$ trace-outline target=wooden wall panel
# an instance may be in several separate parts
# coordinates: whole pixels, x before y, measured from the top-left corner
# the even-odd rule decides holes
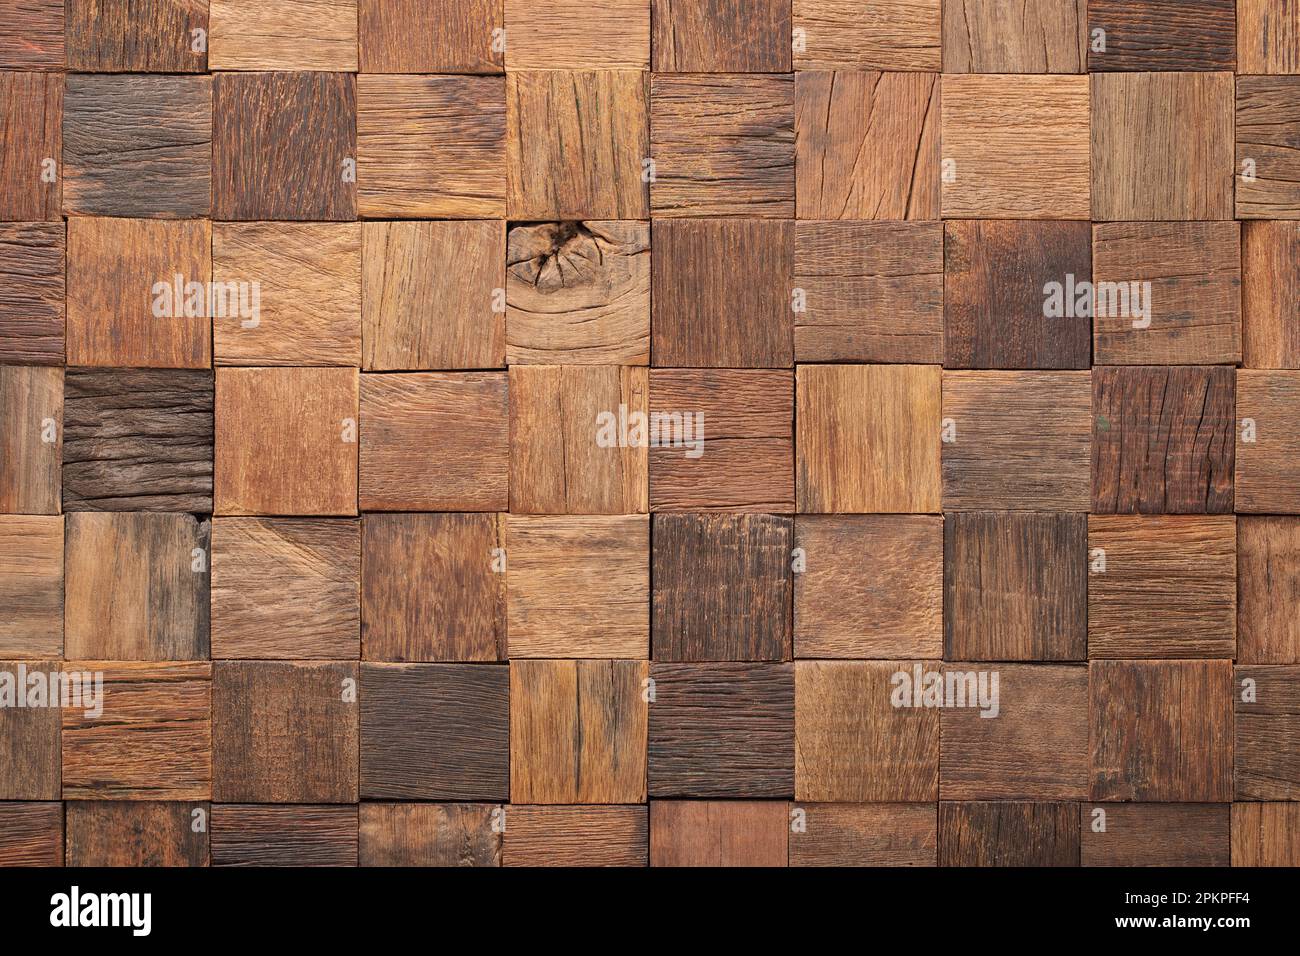
[[[204,52],[194,50],[192,30],[208,28],[208,4],[202,0],[67,0],[67,65],[70,70],[101,72],[138,72],[161,73],[202,72],[208,67]]]
[[[779,0],[651,0],[655,72],[714,73],[734,72],[779,73],[791,71],[790,4]]]
[[[28,658],[59,658],[63,655],[64,595],[64,518],[60,516],[32,516],[0,514],[0,605],[7,609],[0,623],[0,656]]]
[[[1291,610],[1300,599],[1300,517],[1284,516],[1241,516],[1237,522],[1237,569],[1238,607],[1237,626],[1238,638],[1237,661],[1242,664],[1300,664],[1300,620]]]
[[[1250,221],[1241,225],[1242,318],[1244,368],[1300,368],[1300,324],[1295,321],[1297,310],[1295,303],[1300,300],[1300,222]]]
[[[62,222],[52,223],[0,223],[0,362],[22,365],[61,365],[64,360],[65,323],[65,263],[66,227]]]
[[[358,811],[356,806],[276,806],[230,805],[212,807],[210,846],[212,866],[273,867],[357,866],[358,858]]]
[[[1237,434],[1235,476],[1235,508],[1240,513],[1300,513],[1300,485],[1297,481],[1300,439],[1300,373],[1285,371],[1242,371],[1237,375],[1236,410],[1239,427]],[[1244,440],[1248,433],[1244,429],[1247,424],[1254,424],[1249,441]]]
[[[358,67],[358,2],[354,0],[283,0],[270,4],[256,0],[209,0],[210,35],[208,65],[212,71],[250,70],[281,71],[356,71]]]
[[[1085,802],[1080,807],[1081,861],[1083,866],[1163,867],[1224,867],[1229,866],[1230,808],[1229,804],[1109,804],[1099,807]],[[1105,817],[1096,816],[1100,808]]]
[[[804,49],[795,55],[795,67],[800,70],[851,69],[917,70],[937,71],[941,69],[941,0],[879,0],[866,7],[856,0],[793,0],[793,26],[804,31]]]
[[[1231,814],[1231,861],[1233,866],[1277,867],[1282,866],[1293,867],[1300,866],[1300,803],[1284,802],[1280,803],[1233,803]]]
[[[0,513],[54,515],[61,511],[62,457],[64,428],[64,373],[62,369],[26,366],[0,366]]]
[[[511,38],[506,51],[507,66],[511,70],[549,69],[560,70],[604,69],[613,70],[648,70],[650,66],[651,40],[651,6],[648,0],[607,0],[596,7],[584,0],[505,0],[505,15]],[[711,57],[708,70],[721,69]]]
[[[792,828],[789,845],[789,862],[791,867],[855,867],[878,866],[901,867],[934,867],[937,861],[937,816],[935,804],[812,804],[799,807],[806,814],[806,827],[802,830]]]
[[[0,23],[0,70],[47,71],[63,70],[65,63],[65,0],[0,0]]]
[[[492,821],[503,809],[486,804],[363,803],[359,807],[359,865],[377,867],[494,867],[502,865],[502,836]]]
[[[1237,80],[1235,134],[1238,177],[1236,183],[1236,215],[1242,219],[1300,219],[1300,184],[1295,180],[1300,171],[1300,76],[1242,76]],[[1253,177],[1248,177],[1243,173],[1248,160],[1254,161]]]
[[[48,688],[48,676],[59,674],[60,664],[56,661],[0,661],[0,690],[6,705],[0,708],[0,740],[5,744],[0,750],[0,800],[58,800],[61,794],[60,731],[60,709],[56,700],[51,707],[48,694],[42,694],[40,687]],[[25,703],[37,704],[44,700],[44,706],[13,706],[21,693]],[[29,684],[27,680],[38,674],[44,677]]]
[[[648,862],[648,808],[643,806],[510,806],[503,843],[503,864],[512,867],[645,867]]]
[[[1237,0],[1237,70],[1243,74],[1300,74],[1300,20],[1293,0]]]
[[[60,212],[62,175],[57,175],[54,182],[45,182],[46,160],[51,159],[62,165],[65,86],[63,74],[15,72],[0,72],[0,105],[4,110],[7,121],[0,133],[0,221],[20,221],[58,220]]]
[[[1089,31],[1103,30],[1105,34],[1105,52],[1091,50],[1087,66],[1094,71],[1233,71],[1236,64],[1236,29],[1235,0],[1088,0],[1087,11]]]
[[[1234,695],[1235,727],[1234,748],[1235,800],[1300,800],[1300,701],[1300,666],[1240,666],[1235,669],[1236,691]]]
[[[1076,804],[1060,802],[1040,803],[997,801],[993,802],[944,802],[939,804],[939,865],[969,867],[1071,867],[1080,865],[1080,838]]]
[[[650,865],[656,867],[786,867],[789,859],[789,804],[783,801],[678,801],[657,800],[650,802]]]
[[[207,816],[210,812],[208,805],[179,802],[70,801],[67,806],[67,865],[71,867],[200,867],[208,865],[209,857]],[[204,829],[195,830],[201,819]]]
[[[64,865],[64,807],[60,802],[0,802],[0,865],[7,867],[26,867],[37,866],[54,867]]]
[[[495,30],[504,28],[502,0],[358,0],[360,70],[365,73],[499,73],[503,64],[502,51],[494,47]]]
[[[1083,73],[1087,71],[1087,5],[1076,0],[1034,0],[1028,3],[1004,0],[943,0],[943,68],[945,73]]]

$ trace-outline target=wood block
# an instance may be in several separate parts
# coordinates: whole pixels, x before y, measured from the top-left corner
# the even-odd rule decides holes
[[[183,513],[120,512],[73,512],[66,517],[66,551],[65,641],[67,657],[91,660],[187,661],[209,658],[209,581],[206,556],[210,551],[210,520]]]
[[[806,830],[792,830],[790,838],[790,866],[797,867],[936,866],[937,857],[937,817],[935,804],[879,804],[817,804],[804,806]]]
[[[929,707],[892,705],[891,699],[898,684],[895,673],[913,674],[913,663],[892,661],[799,661],[795,663],[796,683],[795,710],[795,795],[799,801],[850,802],[895,802],[935,800],[938,796],[940,732],[938,710]],[[937,670],[937,662],[915,665]]]
[[[1089,372],[955,372],[943,373],[943,412],[947,433],[954,438],[942,446],[943,506],[945,511],[981,510],[1088,511],[1090,501],[1091,423],[1092,390]]]
[[[62,132],[64,117],[64,76],[56,73],[0,72],[0,99],[7,121],[0,133],[0,221],[59,220],[62,178],[58,174],[58,163],[62,162]],[[45,182],[46,159],[55,161],[55,182]]]
[[[939,85],[937,73],[817,72],[799,72],[795,77],[797,214],[800,219],[935,219],[939,218]]]
[[[792,663],[762,663],[654,664],[649,671],[656,691],[650,710],[648,756],[649,790],[651,797],[711,797],[788,798],[794,795],[795,681]]]
[[[651,205],[655,218],[717,216],[792,218],[795,213],[795,186],[794,83],[791,75],[655,74],[651,83],[651,154],[655,163],[655,177],[650,190]]]
[[[1112,804],[1099,808],[1086,803],[1080,806],[1081,862],[1083,866],[1166,867],[1225,867],[1229,865],[1229,804]],[[1099,821],[1104,821],[1104,830],[1094,829]],[[1100,809],[1104,817],[1095,816]]]
[[[943,218],[1029,219],[1090,219],[1088,132],[1091,99],[1086,77],[1061,75],[1026,76],[955,74],[944,77],[941,128],[943,160],[951,163],[952,181],[941,184]]]
[[[210,70],[319,71],[358,71],[358,2],[354,0],[282,0],[272,5],[255,0],[210,0],[210,38],[208,62]]]
[[[1093,660],[1090,665],[1092,800],[1199,802],[1224,802],[1231,799],[1233,758],[1232,721],[1233,678],[1231,661],[1119,661]]]
[[[1061,661],[1086,659],[1088,634],[1087,517],[1077,513],[957,512],[944,518],[944,658],[951,660]],[[898,573],[913,574],[903,561]]]
[[[1237,0],[1237,70],[1243,74],[1300,74],[1300,19],[1293,3],[1278,3],[1274,0]]]
[[[642,806],[511,806],[504,835],[503,860],[506,867],[572,866],[593,867],[645,867],[648,861],[648,809]]]
[[[213,80],[208,76],[68,75],[64,107],[63,210],[65,214],[151,218],[207,218],[212,208],[212,166]],[[145,289],[138,294],[143,302]]]
[[[941,0],[880,0],[866,7],[856,0],[793,0],[793,24],[795,29],[804,31],[804,48],[796,53],[794,64],[798,70],[849,69],[917,70],[936,71],[941,69]]]
[[[103,671],[99,711],[74,705],[62,708],[62,780],[65,800],[209,800],[212,795],[212,666],[207,661],[180,663],[82,663],[67,661],[62,671],[75,677],[94,671],[97,686]]]
[[[349,867],[358,865],[358,808],[354,806],[275,806],[231,805],[212,807],[210,847],[212,866],[273,867]]]
[[[510,677],[507,667],[466,664],[366,664],[361,667],[360,793],[364,799],[394,799],[492,801],[509,798]]]
[[[202,0],[67,0],[67,60],[69,70],[96,72],[172,73],[202,72],[208,67],[205,52],[194,50],[192,31],[208,28],[208,4]]]
[[[63,804],[58,802],[0,802],[0,867],[27,867],[34,866],[57,867],[64,865],[64,837]]]
[[[1244,664],[1300,664],[1300,619],[1290,610],[1300,596],[1300,517],[1242,516],[1237,521],[1238,662]]]
[[[628,660],[575,661],[571,660],[515,660],[510,665],[510,798],[512,803],[567,804],[637,803],[646,801],[647,705],[642,693],[649,671],[647,662]]]
[[[997,801],[993,802],[943,802],[939,804],[939,865],[946,867],[1070,867],[1080,866],[1080,836],[1078,824],[1078,807],[1075,803],[1047,802],[1038,803]]]
[[[650,357],[651,274],[650,223],[619,221],[606,222],[590,221],[517,226],[509,231],[506,258],[506,360],[511,364],[598,364],[647,365]]]
[[[865,362],[939,364],[943,355],[943,226],[938,223],[912,223],[818,222],[796,221],[793,286],[805,292],[805,310],[794,314],[794,357],[797,362]]]
[[[356,107],[359,213],[368,218],[422,218],[503,219],[506,212],[506,92],[503,77],[431,76],[384,76],[363,74],[358,78]]]
[[[207,368],[212,364],[212,301],[207,292],[211,275],[212,229],[206,220],[170,221],[75,217],[70,220],[67,243],[67,360],[69,365],[118,367]]]
[[[1085,665],[1001,664],[991,674],[978,664],[944,664],[945,685],[974,689],[987,676],[986,686],[991,692],[994,672],[998,677],[994,708],[975,705],[967,689],[967,706],[945,707],[940,713],[940,795],[944,800],[1017,799],[1086,799],[1089,785],[1089,724],[1088,673]]]
[[[988,369],[1087,369],[1090,364],[1090,318],[1087,312],[1076,314],[1073,284],[1090,282],[1092,274],[1090,225],[1080,222],[1008,221],[956,221],[945,223],[943,299],[946,367]],[[1055,299],[1049,292],[1052,288],[1059,290]]]
[[[50,678],[57,679],[61,667],[57,661],[0,661],[0,699],[5,703],[0,709],[0,740],[5,744],[0,750],[0,800],[58,800],[61,794],[60,733],[60,691],[52,701],[48,691]],[[25,706],[16,706],[20,698]]]
[[[653,511],[728,511],[791,512],[794,507],[794,374],[787,370],[731,369],[655,369],[650,372],[650,422],[653,433],[649,438],[650,502]],[[695,422],[689,433],[685,422]]]
[[[254,661],[224,661],[213,664],[212,759],[213,799],[224,803],[246,801],[286,803],[356,803],[358,799],[358,720],[357,691],[358,665],[354,663],[289,663]],[[215,861],[216,835],[214,826],[213,844]]]
[[[69,801],[67,808],[67,865],[71,867],[200,867],[208,865],[209,855],[207,828],[195,833],[196,811],[206,816],[210,808],[182,802],[97,801]]]
[[[1233,803],[1231,813],[1231,866],[1253,866],[1257,867],[1300,866],[1300,803],[1288,802],[1271,803]]]
[[[644,71],[650,69],[651,11],[648,0],[611,0],[595,6],[582,0],[505,0],[505,17],[511,31],[505,59],[509,70],[574,70],[595,69]],[[712,61],[707,70],[724,69]],[[784,69],[789,69],[788,53]]]
[[[940,490],[939,443],[936,437],[940,410],[940,370],[935,366],[801,365],[797,370],[797,491],[799,512],[899,512],[939,512]]]
[[[0,513],[35,514],[58,514],[61,508],[64,371],[60,368],[12,366],[0,366]]]
[[[212,270],[214,283],[223,283],[226,297],[212,319],[214,362],[221,365],[360,365],[362,341],[362,230],[359,224],[309,223],[218,223],[212,232]],[[237,293],[239,308],[229,308]]]
[[[211,590],[213,658],[358,659],[360,655],[361,526],[356,519],[282,519],[223,517],[212,522]]]
[[[1232,151],[1233,127],[1233,77],[1225,73],[1095,73],[1090,76],[1092,109],[1091,146],[1092,218],[1096,220],[1221,220],[1233,218]]]
[[[0,656],[31,658],[60,658],[63,654],[63,620],[64,564],[63,558],[64,518],[60,516],[35,516],[0,514],[0,605],[7,609],[0,623]]]
[[[798,515],[795,520],[796,559],[802,557],[805,566],[794,577],[794,656],[798,658],[938,658],[943,656],[943,519],[929,516],[860,515]]]
[[[1295,320],[1300,313],[1295,303],[1300,300],[1300,222],[1249,221],[1241,224],[1242,280],[1243,365],[1252,368],[1300,368],[1300,324]]]
[[[1235,670],[1235,682],[1240,691],[1234,695],[1234,798],[1240,800],[1300,800],[1300,721],[1300,666],[1238,666]]]
[[[499,372],[434,372],[393,375],[362,375],[361,400],[363,426],[360,453],[360,501],[362,510],[505,511],[508,504],[508,410],[506,373]]]
[[[485,804],[362,803],[359,807],[359,865],[377,867],[500,867],[502,836],[493,828],[493,817],[503,809]]]
[[[213,177],[213,218],[224,220],[287,220],[332,221],[356,219],[358,206],[356,177],[347,180],[348,160],[357,159],[357,98],[355,77],[346,73],[311,73],[218,73],[213,80],[212,159]]]
[[[625,514],[648,510],[648,456],[646,446],[624,441],[618,423],[624,413],[646,415],[648,376],[646,369],[609,366],[512,366],[509,370],[509,480],[511,512],[551,514]],[[484,483],[484,466],[476,461],[468,480],[481,487]],[[503,500],[497,510],[506,510]]]
[[[1093,302],[1094,350],[1096,364],[1119,365],[1146,364],[1237,364],[1242,358],[1241,228],[1234,222],[1104,223],[1093,227],[1093,270],[1094,292],[1106,282],[1106,304]],[[1132,301],[1125,309],[1124,298],[1136,282],[1150,284],[1139,288],[1145,314],[1137,314]]]
[[[62,71],[65,64],[65,21],[63,0],[0,0],[0,22],[0,70],[49,71]]]
[[[1105,51],[1090,48],[1087,67],[1093,71],[1234,71],[1236,64],[1237,25],[1234,0],[1089,0],[1087,12],[1089,34],[1101,29],[1105,35]]]
[[[783,801],[683,801],[655,800],[650,803],[650,865],[654,867],[786,867],[789,859],[789,804]]]
[[[213,505],[214,388],[212,371],[182,370],[69,369],[64,382],[63,505],[66,511],[119,511],[136,510],[211,513]]]
[[[1088,654],[1094,658],[1232,658],[1236,656],[1236,529],[1234,516],[1141,517],[1090,515],[1088,545],[1093,570],[1088,585]],[[1098,571],[1098,560],[1104,561],[1104,571]]]
[[[1250,441],[1244,440],[1245,431],[1238,431],[1235,472],[1235,509],[1241,513],[1300,513],[1300,487],[1297,483],[1300,455],[1300,374],[1283,371],[1256,371],[1243,369],[1237,376],[1237,413],[1242,429],[1251,424]]]
[[[217,514],[354,515],[357,509],[357,433],[359,377],[355,368],[248,368],[216,371],[216,510]]]
[[[1088,41],[1086,5],[1070,0],[1033,0],[1017,9],[1012,0],[943,0],[943,72],[948,73],[984,73],[1003,74],[1086,73]]]
[[[654,29],[654,71],[668,73],[787,73],[791,71],[791,4],[779,0],[652,0],[652,17]],[[510,0],[508,8],[518,1]]]
[[[1233,510],[1235,373],[1232,367],[1097,367],[1093,373],[1092,511],[1099,513],[1227,513]]]
[[[497,549],[504,547],[496,514],[370,514],[363,517],[362,606],[363,657],[367,660],[394,661],[496,661],[506,657],[506,577],[497,571]],[[425,582],[440,582],[438,587],[427,587]]]
[[[652,620],[653,654],[655,661],[758,660],[784,660],[790,658],[793,524],[792,518],[770,515],[741,515],[661,514],[654,516],[652,582]]]
[[[496,29],[504,30],[502,0],[358,0],[360,70],[365,73],[501,73],[504,57],[496,42]]]
[[[507,515],[506,527],[509,657],[596,658],[649,658],[649,592],[650,536],[648,515],[555,517]]]
[[[1300,184],[1296,180],[1300,168],[1300,76],[1243,76],[1237,81],[1235,126],[1237,169],[1240,173],[1236,187],[1236,216],[1242,219],[1300,219]],[[1251,177],[1245,174],[1248,162],[1253,168]]]
[[[0,362],[27,365],[61,365],[64,361],[65,319],[65,224],[59,223],[0,223]]]
[[[494,298],[506,283],[502,258],[506,228],[502,221],[436,222],[368,222],[363,225],[362,320],[365,370],[442,369],[500,367],[505,365],[505,317],[494,309]]]

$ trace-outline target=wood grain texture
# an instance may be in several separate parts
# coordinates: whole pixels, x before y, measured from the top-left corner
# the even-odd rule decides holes
[[[505,62],[509,70],[572,70],[595,69],[644,71],[650,68],[651,34],[651,7],[648,0],[607,0],[597,7],[582,0],[505,0],[505,18],[510,30]],[[722,69],[712,64],[708,69]]]
[[[505,240],[505,223],[500,221],[440,222],[368,222],[363,225],[362,322],[365,370],[491,368],[505,365],[505,317],[494,309],[494,298],[506,282],[502,257]]]
[[[1105,571],[1088,576],[1088,652],[1090,657],[1147,658],[1232,658],[1236,656],[1236,528],[1233,516],[1203,516],[1139,517],[1090,515],[1088,548],[1094,557],[1100,547],[1104,553]]]
[[[214,383],[211,371],[174,370],[70,369],[65,376],[62,480],[65,511],[121,511],[136,510],[211,513],[213,501]]]
[[[1241,225],[1241,277],[1243,282],[1241,303],[1244,366],[1252,368],[1300,368],[1300,282],[1300,222],[1248,221]]]
[[[211,577],[212,658],[359,659],[360,653],[361,526],[355,519],[280,519],[231,517],[215,519],[212,524]]]
[[[649,190],[654,217],[736,216],[762,218],[793,218],[795,211],[795,184],[794,83],[791,75],[665,74],[653,75],[650,101],[651,155],[655,162],[655,178]]]
[[[506,527],[509,658],[649,658],[650,629],[650,535],[648,515],[553,517],[507,515]]]
[[[508,503],[508,410],[506,374],[501,372],[427,373],[361,376],[360,504],[364,511],[401,510],[505,511]]]
[[[938,74],[906,73],[806,71],[795,74],[796,139],[796,206],[799,219],[858,220],[938,219],[939,213],[939,112],[940,84]]]
[[[1242,219],[1295,219],[1300,217],[1300,76],[1243,76],[1237,81],[1235,126],[1237,169],[1241,174],[1248,159],[1254,162],[1254,176],[1239,175],[1236,182],[1236,216]]]
[[[1060,286],[1067,305],[1073,305],[1069,276],[1078,284],[1092,280],[1090,225],[1082,222],[957,221],[945,223],[944,256],[944,365],[949,368],[1008,369],[1087,369],[1090,364],[1090,320],[1087,314],[1072,315],[1073,308],[1051,315],[1046,290],[1052,282]]]
[[[61,71],[65,65],[65,17],[64,0],[0,0],[0,23],[0,70],[45,71]]]
[[[940,409],[940,370],[933,366],[808,365],[797,368],[796,424],[797,428],[797,503],[799,512],[938,512],[940,505],[940,458],[938,432]]]
[[[1087,657],[1088,618],[1087,517],[1077,513],[957,512],[944,518],[944,658],[951,660],[995,660],[1052,661],[1081,660]]]
[[[494,569],[494,550],[504,546],[496,514],[368,514],[363,519],[362,610],[362,651],[365,660],[426,662],[433,661],[492,661],[506,658],[506,601],[505,576]]]
[[[30,867],[34,866],[55,867],[64,865],[64,817],[63,804],[58,802],[0,802],[0,867]]]
[[[1075,803],[1045,802],[1040,803],[997,801],[993,802],[943,802],[939,804],[939,865],[946,867],[1074,867],[1080,865],[1080,835],[1078,825],[1078,807]]]
[[[64,361],[65,319],[65,284],[66,227],[61,223],[0,223],[0,362],[22,365],[61,365]]]
[[[429,76],[387,76],[362,74],[357,81],[356,117],[359,211],[366,218],[504,218],[506,213],[506,89],[503,77]]]
[[[358,421],[359,377],[355,368],[223,369],[216,371],[215,505],[217,514],[352,515],[357,512],[357,428],[348,425]]]
[[[1233,511],[1235,375],[1232,367],[1097,367],[1093,372],[1092,511],[1096,513],[1224,513]]]
[[[190,283],[207,284],[211,277],[212,229],[206,220],[170,221],[75,217],[70,220],[67,239],[67,360],[69,365],[112,367],[209,368],[212,358],[211,297],[196,293]]]
[[[282,0],[269,4],[256,0],[209,0],[210,35],[208,65],[212,71],[249,70],[280,71],[358,71],[358,0]]]
[[[1242,360],[1241,230],[1236,222],[1174,223],[1101,223],[1093,228],[1093,280],[1099,287],[1108,282],[1106,306],[1093,301],[1094,356],[1098,365],[1163,364],[1236,364]],[[1123,308],[1123,283],[1151,283],[1144,294],[1145,316]],[[1110,305],[1110,288],[1115,288],[1118,301]]]
[[[1288,802],[1268,803],[1233,803],[1231,811],[1231,866],[1290,867],[1300,866],[1300,803]]]
[[[1089,372],[953,372],[943,373],[943,415],[955,430],[955,440],[942,444],[943,506],[945,511],[998,510],[1085,512],[1090,502],[1091,423],[1092,389]]]
[[[360,224],[310,223],[218,223],[212,229],[212,274],[214,283],[223,283],[224,300],[216,306],[212,324],[213,352],[216,365],[359,365],[361,357],[362,327],[359,317],[362,300],[362,232]],[[236,296],[239,308],[231,308]]]
[[[210,521],[181,513],[124,512],[73,512],[66,517],[65,577],[65,640],[67,657],[94,660],[189,661],[209,657],[209,579],[206,556],[210,551]]]
[[[208,4],[202,0],[67,0],[67,60],[69,69],[93,72],[175,73],[204,71],[207,67],[207,55],[193,50],[191,30],[208,28]]]
[[[350,867],[358,865],[358,810],[356,806],[276,806],[230,805],[212,807],[210,846],[212,866],[271,867]]]
[[[503,841],[503,865],[510,867],[646,867],[648,860],[648,809],[644,806],[510,806]]]
[[[359,865],[375,867],[497,867],[501,865],[502,836],[493,829],[492,817],[500,808],[485,804],[362,803],[359,807]]]
[[[500,73],[503,63],[502,51],[493,49],[494,29],[504,28],[502,0],[358,0],[360,70],[365,73]]]
[[[654,797],[791,798],[794,792],[795,681],[792,663],[734,663],[672,664],[654,663],[649,670],[656,694],[650,708],[648,756],[649,794]]]
[[[1222,802],[1231,799],[1233,755],[1232,722],[1233,675],[1231,661],[1096,661],[1090,662],[1091,800]]]
[[[463,664],[366,664],[361,667],[360,746],[360,795],[365,799],[500,801],[509,798],[510,676],[506,667]]]
[[[1019,73],[1032,74],[1055,73],[1083,73],[1087,71],[1087,4],[1078,0],[1032,0],[1028,3],[1005,0],[943,0],[943,69],[945,73]]]
[[[71,867],[200,867],[209,865],[209,852],[207,827],[196,833],[194,811],[209,814],[208,806],[179,802],[71,801],[67,804],[66,841],[67,865]]]
[[[789,843],[789,864],[793,867],[859,867],[878,866],[901,867],[934,867],[937,861],[937,814],[935,804],[827,804],[803,805],[806,816],[806,830],[792,830]]]
[[[790,832],[789,804],[783,801],[687,801],[655,800],[650,803],[650,865],[654,867],[784,867],[788,865]]]
[[[63,210],[65,214],[151,218],[206,218],[212,209],[213,81],[208,76],[68,75],[64,108],[63,179]]]
[[[1242,664],[1300,664],[1300,619],[1289,610],[1300,597],[1300,517],[1241,516],[1237,521],[1237,635],[1237,661]]]
[[[1101,808],[1085,803],[1080,806],[1081,862],[1083,866],[1166,867],[1225,867],[1229,865],[1230,807],[1226,804],[1111,804]],[[1104,830],[1094,829],[1099,820],[1095,815],[1098,808],[1104,811]]]
[[[652,540],[652,651],[655,661],[687,662],[715,660],[786,660],[791,656],[791,627],[793,519],[771,515],[739,515],[659,514],[654,517]]]
[[[847,222],[798,221],[795,225],[793,288],[805,290],[805,310],[794,314],[794,356],[798,362],[891,362],[937,364],[943,360],[943,228],[939,223]]]
[[[0,800],[58,800],[61,794],[60,729],[60,699],[52,701],[46,695],[45,706],[10,706],[22,694],[25,701],[39,701],[27,680],[38,673],[47,677],[59,674],[59,661],[0,660],[0,680],[4,685],[5,706],[0,709],[0,739],[6,744],[0,751]]]
[[[646,799],[647,705],[642,687],[649,673],[646,661],[620,660],[582,661],[564,660],[514,660],[510,666],[510,798],[512,803],[565,804],[643,803]]]
[[[81,663],[70,660],[63,665],[64,672],[103,672],[102,717],[75,705],[62,708],[62,780],[65,800],[209,800],[212,796],[211,764],[213,748],[212,699],[212,665],[205,661],[156,663]]]
[[[1233,77],[1225,73],[1095,73],[1090,76],[1092,116],[1091,145],[1092,215],[1093,220],[1223,220],[1233,218],[1232,148],[1233,132]]]
[[[893,676],[899,672],[913,673],[913,663],[894,661],[797,661],[795,707],[795,799],[814,802],[897,802],[934,800],[938,797],[940,757],[939,711],[928,707],[896,707],[891,704]],[[921,665],[936,670],[936,661]]]
[[[1237,70],[1243,74],[1300,74],[1300,10],[1294,0],[1237,0]]]
[[[282,220],[337,221],[357,218],[358,184],[344,179],[345,160],[357,158],[358,100],[355,77],[349,73],[217,73],[213,79],[212,167],[213,175],[213,218],[224,220]]]
[[[1300,800],[1300,700],[1300,666],[1237,666],[1235,670],[1236,691],[1234,695],[1234,798],[1238,800]],[[1245,700],[1247,686],[1253,691],[1253,699]]]
[[[1237,25],[1234,0],[1087,0],[1088,31],[1105,30],[1105,52],[1090,49],[1087,67],[1093,71],[1234,71],[1236,64]]]
[[[805,49],[795,55],[794,66],[800,70],[853,69],[940,71],[941,67],[941,0],[879,0],[866,7],[856,0],[793,0],[793,26],[805,32]]]
[[[506,360],[511,364],[598,364],[647,365],[650,357],[651,271],[650,225],[646,222],[612,221],[587,221],[516,226],[508,232],[506,260]]]
[[[0,365],[0,513],[31,514],[58,514],[61,509],[62,458],[64,393],[64,371],[58,368]]]
[[[1059,219],[1084,220],[1090,218],[1088,131],[1091,105],[1087,78],[1068,75],[1019,76],[955,74],[944,77],[941,128],[943,159],[952,162],[953,180],[941,183],[941,205],[943,218]]]
[[[63,653],[64,539],[64,518],[60,516],[35,516],[0,514],[0,605],[7,609],[0,621],[0,655],[25,658],[61,658]]]
[[[791,4],[777,0],[650,0],[653,26],[654,71],[668,73],[784,73],[791,71]]]
[[[654,366],[755,367],[789,367],[792,363],[792,323],[790,278],[793,265],[794,225],[791,221],[735,220],[715,219],[678,221],[657,219],[654,229],[653,292],[652,357]]]
[[[1235,508],[1240,513],[1300,513],[1300,488],[1297,484],[1297,463],[1300,455],[1300,374],[1286,371],[1252,371],[1243,369],[1237,376],[1237,415],[1242,423],[1249,421],[1255,424],[1254,441],[1244,441],[1241,429],[1237,434],[1235,476]]]
[[[11,72],[0,72],[0,103],[7,119],[0,129],[0,221],[25,221],[58,220],[60,212],[62,176],[57,168],[55,182],[44,182],[46,158],[62,164],[65,87],[63,74]]]
[[[800,515],[795,518],[795,548],[801,550],[805,568],[794,576],[794,657],[799,658],[937,658],[943,655],[943,520],[934,516],[854,515]]]

